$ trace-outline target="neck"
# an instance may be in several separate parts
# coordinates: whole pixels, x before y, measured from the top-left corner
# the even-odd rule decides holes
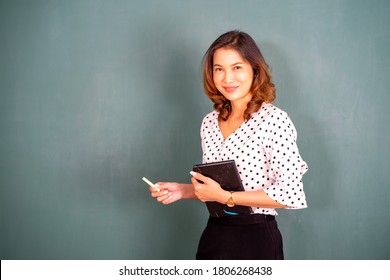
[[[244,117],[244,113],[247,108],[247,106],[248,102],[231,102],[231,113],[229,117],[229,118],[236,119],[242,118]]]
[[[232,109],[230,116],[231,117],[235,119],[243,119],[244,117],[244,113],[247,108],[248,103],[252,100],[253,95],[251,94],[247,94],[245,97],[241,98],[235,100],[230,102],[231,104],[231,111]]]

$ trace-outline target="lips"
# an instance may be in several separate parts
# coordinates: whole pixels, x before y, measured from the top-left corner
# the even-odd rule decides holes
[[[227,87],[223,87],[225,91],[230,93],[235,91],[239,86],[231,86]]]

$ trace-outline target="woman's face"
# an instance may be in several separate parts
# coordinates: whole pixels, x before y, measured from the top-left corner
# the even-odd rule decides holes
[[[254,77],[253,69],[249,63],[243,59],[239,53],[235,50],[230,48],[220,48],[215,51],[213,58],[213,80],[216,87],[225,98],[232,102],[241,102],[248,103],[252,98],[252,94],[250,91]]]

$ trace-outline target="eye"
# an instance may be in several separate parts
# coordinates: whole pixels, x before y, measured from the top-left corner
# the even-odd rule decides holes
[[[234,70],[238,70],[242,69],[242,66],[236,66],[235,65]]]
[[[220,72],[224,70],[220,67],[218,67],[214,68],[215,73],[216,72]]]

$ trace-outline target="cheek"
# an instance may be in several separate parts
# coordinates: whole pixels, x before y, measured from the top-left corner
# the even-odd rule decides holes
[[[213,81],[216,87],[219,88],[221,83],[221,79],[220,75],[214,75],[213,77]]]
[[[252,86],[253,82],[253,77],[247,76],[248,77],[243,77],[243,80],[241,80],[242,85],[247,89],[250,90]]]
[[[214,83],[216,83],[221,80],[220,77],[221,75],[217,73],[214,73],[213,75],[213,79]]]
[[[240,73],[237,77],[237,79],[241,81],[242,82],[247,82],[252,83],[253,81],[253,75],[250,73],[244,72],[246,73]]]

